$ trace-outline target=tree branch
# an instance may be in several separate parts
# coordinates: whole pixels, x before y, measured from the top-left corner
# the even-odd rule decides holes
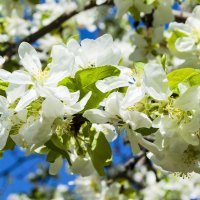
[[[114,5],[113,0],[109,0],[104,3],[100,5],[97,5],[94,0],[82,10],[78,11],[79,10],[75,10],[70,13],[64,13],[61,15],[56,19],[49,24],[47,26],[43,27],[37,31],[26,37],[21,40],[20,41],[20,42],[16,43],[9,44],[9,46],[4,50],[0,52],[0,55],[4,57],[5,57],[6,60],[10,59],[12,55],[16,53],[19,46],[21,42],[29,42],[27,43],[32,43],[36,41],[48,33],[49,33],[59,27],[66,21],[70,19],[81,12],[84,11],[91,9],[96,7],[105,5],[112,6]],[[180,11],[173,11],[173,13],[175,17],[175,21],[180,22],[185,22],[187,17],[190,16],[190,13],[188,13]]]
[[[173,9],[173,14],[175,18],[175,21],[181,23],[185,23],[186,19],[191,16],[191,13],[187,12],[180,11],[174,10]]]
[[[113,5],[113,2],[111,1],[106,2],[100,5],[98,5],[94,2],[93,1],[82,10],[81,11],[75,10],[70,13],[64,13],[61,15],[56,19],[46,26],[40,29],[34,33],[20,40],[20,42],[11,44],[10,46],[0,53],[1,56],[5,56],[8,60],[14,53],[16,53],[19,46],[21,42],[25,42],[32,43],[36,41],[48,33],[59,27],[66,21],[70,19],[74,16],[80,13],[80,12],[88,10],[98,6],[109,5]]]

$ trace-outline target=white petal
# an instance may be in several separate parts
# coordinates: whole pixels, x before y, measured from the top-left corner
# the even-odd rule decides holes
[[[174,106],[183,110],[188,111],[193,110],[197,110],[199,109],[200,95],[200,86],[194,86],[190,88],[177,99],[176,100],[174,104]]]
[[[148,150],[154,154],[159,158],[162,158],[162,154],[161,153],[156,145],[144,139],[141,135],[141,134],[136,133],[136,136],[139,144],[140,144]]]
[[[82,176],[88,176],[90,175],[95,171],[93,166],[91,160],[86,159],[78,157],[72,164],[71,168],[70,166],[70,171],[74,174],[80,174]]]
[[[126,111],[123,116],[123,120],[130,124],[132,128],[132,130],[136,130],[137,129],[146,127],[147,128],[151,127],[152,124],[150,119],[143,113],[142,113],[135,111]]]
[[[182,52],[186,52],[194,50],[195,44],[195,40],[191,38],[187,37],[180,37],[182,38],[178,38],[175,43],[175,46],[178,51]]]
[[[124,109],[128,108],[128,107],[132,106],[136,103],[140,101],[144,96],[145,93],[142,87],[137,87],[134,85],[133,85],[129,86],[129,87],[123,100],[123,101],[122,105]]]
[[[110,47],[113,43],[113,39],[111,35],[109,34],[106,34],[102,35],[103,36],[97,38],[96,41],[99,45],[100,47],[102,44],[103,49],[104,48]]]
[[[197,5],[194,9],[192,13],[192,15],[198,19],[199,21],[200,17],[200,6]]]
[[[166,23],[172,22],[174,19],[174,18],[171,7],[171,3],[167,3],[166,1],[161,1],[160,5],[158,7],[155,11],[154,14],[154,19],[153,24],[156,28],[157,27],[164,25]]]
[[[199,19],[192,16],[190,17],[188,17],[186,21],[186,24],[190,26],[192,29],[197,29],[197,32],[199,30],[200,22],[200,20]]]
[[[72,53],[69,52],[67,48],[61,45],[57,45],[53,47],[51,54],[52,58],[52,62],[49,65],[50,68],[49,77],[46,81],[46,84],[56,84],[65,77],[73,75],[74,69],[74,65],[75,59]]]
[[[1,96],[0,97],[0,112],[3,112],[4,113],[7,109],[9,105],[7,99],[5,97]]]
[[[55,161],[55,162],[50,164],[49,173],[51,175],[56,175],[62,166],[63,164],[63,160],[61,156],[59,156]]]
[[[126,0],[124,1],[120,0],[114,0],[115,5],[116,5],[118,10],[117,15],[117,16],[121,18],[123,15],[124,14],[128,11],[128,9],[132,6],[134,2],[131,0]]]
[[[106,112],[111,113],[109,114],[120,116],[120,112],[121,104],[123,97],[121,93],[116,92],[114,93],[113,93],[106,99],[105,104],[105,108]]]
[[[21,98],[16,107],[15,110],[18,111],[22,110],[27,106],[33,101],[37,99],[38,97],[38,96],[35,90],[34,89],[30,89],[32,90],[27,91],[27,93]]]
[[[187,35],[189,35],[191,32],[191,27],[189,25],[181,23],[173,22],[169,24],[169,30],[170,32],[177,31],[177,30],[186,34]]]
[[[58,86],[60,87],[53,88],[53,94],[59,99],[63,101],[68,105],[72,105],[76,103],[78,100],[80,96],[80,91],[75,92],[71,93],[69,91],[67,87],[63,86]]]
[[[144,68],[144,81],[143,79],[144,85],[148,94],[155,99],[160,100],[167,100],[167,99],[171,94],[172,93],[169,88],[168,82],[165,71],[163,69],[161,65],[154,63],[148,63],[150,64],[146,64]]]
[[[79,43],[75,40],[74,39],[70,39],[67,44],[67,47],[69,51],[75,53],[76,54],[80,48],[80,47]]]
[[[56,119],[56,118],[64,115],[64,106],[62,102],[58,99],[54,97],[50,97],[50,96],[46,98],[42,105],[42,116],[47,117],[45,118],[49,118]]]
[[[4,64],[5,60],[1,55],[0,57],[0,66],[2,66]]]
[[[130,85],[128,81],[125,79],[123,78],[125,77],[120,77],[112,76],[114,77],[109,77],[102,80],[100,80],[96,82],[96,86],[101,92],[105,93],[109,91],[117,88],[129,86]]]
[[[71,106],[70,111],[71,109],[70,114],[71,115],[72,115],[81,111],[82,111],[90,98],[92,94],[91,90],[90,92],[89,92],[77,103]],[[67,114],[69,114],[68,112]]]
[[[128,136],[127,134],[128,138],[128,139],[132,148],[133,155],[134,154],[138,154],[140,152],[140,148],[138,144],[137,137],[136,137],[134,132],[128,131]]]
[[[117,137],[118,135],[116,131],[115,127],[109,124],[92,124],[92,127],[95,128],[97,132],[103,132],[107,140],[110,142],[114,141]]]
[[[11,83],[18,84],[31,84],[33,83],[31,79],[31,76],[26,72],[22,70],[16,70],[18,71],[14,71],[9,77],[9,80],[7,80]]]
[[[110,47],[106,49],[104,49],[104,51],[99,54],[96,60],[96,66],[112,65],[115,66],[113,65],[118,65],[121,58],[121,52],[118,48],[117,46],[112,46],[114,47]]]
[[[26,69],[28,71],[32,74],[34,74],[41,70],[42,66],[37,53],[35,49],[28,43],[26,42],[22,42],[20,45],[18,50],[19,56],[23,65]]]
[[[27,115],[28,111],[24,109],[25,110],[22,110],[17,113],[17,117],[24,122],[26,121],[27,117]]]
[[[24,136],[24,138],[27,143],[28,144],[30,145],[32,149],[34,149],[40,146],[45,144],[51,137],[52,135],[51,128],[53,121],[51,120],[41,118],[41,119],[36,120],[29,124],[25,124],[26,127],[23,130],[22,136],[23,134]]]
[[[11,73],[3,69],[0,69],[0,80],[7,81],[8,81],[11,74]]]
[[[9,85],[6,91],[8,101],[11,103],[13,102],[18,98],[22,97],[25,93],[27,89],[27,86],[25,85],[23,85],[11,84],[13,83],[9,84]]]
[[[108,113],[104,111],[97,109],[89,109],[91,110],[86,110],[83,115],[83,117],[84,117],[90,121],[90,122],[95,123],[104,124],[110,121],[111,115]]]
[[[0,150],[1,150],[5,147],[9,134],[11,127],[11,126],[6,123],[2,124],[0,124]]]

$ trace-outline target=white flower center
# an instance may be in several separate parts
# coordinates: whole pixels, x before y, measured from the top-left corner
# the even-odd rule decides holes
[[[200,42],[200,28],[193,28],[192,31],[192,36],[195,38],[196,42]]]
[[[41,71],[43,70],[39,70],[34,76],[34,79],[38,82],[42,84],[43,82],[44,84],[44,82],[49,76],[49,71],[45,70]]]

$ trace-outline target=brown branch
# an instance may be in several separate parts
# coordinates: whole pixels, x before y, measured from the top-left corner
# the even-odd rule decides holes
[[[191,13],[187,12],[173,10],[173,14],[175,18],[175,21],[181,23],[185,23],[186,19],[190,16],[191,16]]]
[[[114,5],[113,0],[108,0],[108,1],[100,5],[97,5],[94,0],[82,10],[81,11],[75,10],[70,13],[64,13],[61,15],[56,19],[46,26],[42,28],[28,36],[24,38],[17,43],[13,43],[9,45],[6,49],[0,52],[0,55],[6,58],[6,60],[10,59],[12,55],[16,53],[19,46],[21,42],[26,41],[24,42],[32,43],[36,41],[48,33],[49,33],[59,27],[66,21],[70,19],[81,12],[84,11],[100,6],[107,5],[113,6]],[[185,22],[186,18],[191,14],[189,13],[178,11],[173,11],[173,13],[175,17],[175,21],[180,22]]]
[[[136,183],[132,175],[133,175],[132,171],[133,171],[138,162],[143,158],[145,158],[145,152],[141,152],[141,153],[133,158],[129,159],[125,164],[120,165],[120,167],[114,167],[115,171],[116,170],[114,174],[108,172],[108,184],[112,184],[114,181],[115,180],[119,178],[123,178],[127,179],[130,183],[134,185],[135,183],[136,185]]]
[[[111,1],[106,2],[100,5],[98,5],[94,2],[93,1],[88,5],[81,11],[76,10],[71,12],[72,13],[64,13],[61,15],[56,19],[46,26],[40,29],[34,33],[22,39],[20,42],[11,44],[10,46],[0,53],[1,56],[5,56],[8,60],[14,53],[16,53],[19,46],[21,42],[25,42],[32,43],[36,41],[48,33],[59,27],[66,21],[70,19],[74,16],[80,13],[80,12],[88,10],[98,6],[107,5],[113,5],[113,2]]]

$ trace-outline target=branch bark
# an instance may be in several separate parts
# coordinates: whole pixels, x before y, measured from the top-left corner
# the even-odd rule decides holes
[[[6,57],[6,59],[8,59],[15,53],[16,53],[19,46],[21,42],[25,42],[32,43],[36,41],[48,33],[59,27],[66,21],[70,19],[81,12],[84,11],[100,6],[107,5],[113,5],[113,2],[111,1],[106,2],[100,5],[98,5],[94,2],[93,1],[88,5],[84,8],[85,9],[78,11],[79,10],[75,10],[70,13],[64,13],[61,15],[56,19],[46,26],[40,29],[34,33],[24,38],[17,43],[14,43],[8,46],[4,51],[0,52],[0,55],[4,57]]]
[[[6,60],[10,59],[12,55],[16,53],[19,46],[21,42],[25,42],[32,43],[36,41],[48,33],[49,33],[57,28],[58,28],[66,21],[70,19],[81,12],[84,11],[91,9],[96,7],[105,5],[112,6],[114,5],[113,0],[109,0],[104,3],[100,5],[97,5],[94,0],[82,10],[78,11],[79,10],[74,10],[73,12],[69,13],[64,13],[61,15],[56,19],[46,26],[42,28],[28,36],[24,38],[17,43],[13,43],[8,46],[5,50],[0,52],[0,55],[4,57],[5,57]],[[175,21],[180,22],[185,22],[186,18],[191,14],[179,11],[173,11],[173,13],[175,17]]]

